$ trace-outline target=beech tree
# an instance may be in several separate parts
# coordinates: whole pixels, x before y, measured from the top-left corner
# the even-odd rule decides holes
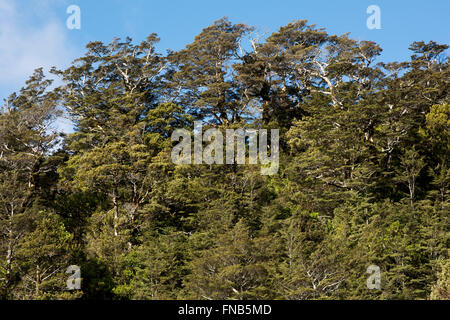
[[[334,35],[304,20],[292,21],[271,34],[260,34],[252,27],[223,18],[202,30],[184,49],[159,53],[157,46],[159,39],[155,33],[135,45],[131,38],[115,39],[110,43],[90,42],[84,55],[63,70],[51,70],[61,83],[57,88],[38,68],[20,91],[11,95],[0,108],[0,298],[10,299],[448,299],[449,189],[449,80],[448,45],[422,41],[412,43],[409,61],[380,62],[381,47],[374,42],[354,39],[348,34]],[[280,159],[278,174],[264,176],[256,164],[176,164],[171,161],[172,133],[179,128],[195,133],[194,122],[199,120],[207,129],[280,129]],[[81,290],[68,291],[66,270],[71,264],[81,267]],[[377,290],[367,288],[368,266],[378,266],[382,283]],[[73,121],[73,133],[59,134],[54,125],[62,115]],[[249,139],[245,139],[245,155],[249,154]]]

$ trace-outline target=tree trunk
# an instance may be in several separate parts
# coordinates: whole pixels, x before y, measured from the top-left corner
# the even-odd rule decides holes
[[[119,214],[117,198],[117,192],[116,187],[113,192],[113,198],[112,198],[114,209],[114,222],[113,220],[114,226],[114,235],[116,236],[118,235],[117,226],[117,222]]]
[[[4,289],[5,287],[5,294],[7,297],[8,293],[8,288],[10,284],[11,278],[11,269],[13,254],[13,222],[12,222],[14,215],[14,208],[12,208],[11,211],[9,220],[8,225],[8,242],[7,246],[6,267],[6,271]]]
[[[36,270],[36,280],[35,293],[36,299],[39,295],[40,287],[40,281],[41,281],[40,277],[41,277],[40,271],[40,267],[41,266],[37,265]]]

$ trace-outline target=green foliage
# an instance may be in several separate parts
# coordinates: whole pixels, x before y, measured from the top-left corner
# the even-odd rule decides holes
[[[437,282],[435,286],[433,286],[432,291],[430,295],[430,299],[435,300],[449,300],[450,298],[450,262],[447,258],[447,260],[442,262],[441,265],[441,270],[438,274],[438,278]]]
[[[448,299],[449,281],[449,135],[450,116],[448,46],[430,42],[414,42],[410,61],[374,64],[382,49],[376,43],[351,39],[348,34],[334,36],[304,20],[291,22],[264,39],[251,27],[222,18],[203,30],[185,49],[163,55],[156,52],[157,37],[154,33],[137,45],[130,39],[88,43],[86,53],[65,70],[51,70],[63,83],[55,89],[38,68],[19,92],[11,95],[0,109],[0,299]],[[205,127],[218,129],[255,128],[280,129],[280,167],[277,175],[262,176],[258,165],[175,165],[171,159],[171,135],[177,128],[192,130],[194,121],[202,121]],[[82,290],[68,291],[66,269],[71,265],[81,266]],[[74,123],[74,134],[60,135],[51,126],[64,111]],[[373,291],[367,287],[369,265],[381,268],[381,288]]]

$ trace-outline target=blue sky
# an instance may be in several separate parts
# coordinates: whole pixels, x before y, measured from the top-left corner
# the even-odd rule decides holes
[[[234,23],[244,23],[254,26],[262,33],[270,34],[293,20],[304,19],[326,29],[330,34],[341,34],[349,31],[351,37],[361,40],[371,40],[380,44],[384,50],[380,60],[387,61],[404,60],[409,58],[408,46],[414,41],[422,40],[427,41],[432,40],[442,43],[450,44],[450,0],[419,1],[415,0],[344,0],[340,1],[324,0],[282,0],[276,1],[258,0],[191,1],[115,0],[0,0],[0,99],[19,89],[35,68],[42,66],[45,70],[54,65],[61,68],[68,65],[75,58],[83,54],[86,43],[95,39],[108,43],[115,36],[120,37],[131,36],[136,42],[142,40],[149,34],[155,32],[162,38],[158,50],[162,52],[169,48],[176,50],[185,47],[202,29],[225,15]],[[66,12],[67,6],[74,4],[81,8],[81,30],[69,30],[66,26],[66,21],[69,16]],[[369,16],[366,12],[368,5],[378,5],[381,10],[381,30],[369,30],[366,25],[366,21]]]

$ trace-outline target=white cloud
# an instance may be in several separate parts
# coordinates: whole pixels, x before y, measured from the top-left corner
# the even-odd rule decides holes
[[[65,10],[58,10],[64,14],[56,15],[53,10],[57,0],[26,1],[23,8],[17,6],[17,1],[11,0],[0,0],[0,102],[10,94],[20,89],[36,68],[43,67],[47,77],[52,78],[47,71],[54,66],[64,69],[79,53],[70,42],[67,36],[68,31],[65,25]],[[60,118],[55,124],[56,130],[68,133],[73,132],[73,125],[68,119]],[[53,83],[58,85],[59,81]],[[61,1],[57,4],[62,5]]]
[[[34,69],[41,67],[48,71],[52,66],[61,67],[67,65],[72,60],[75,55],[75,51],[67,38],[67,31],[65,24],[64,15],[57,19],[49,10],[47,15],[42,9],[42,3],[31,1],[27,1],[25,8],[18,8],[12,0],[0,0],[0,93],[6,89],[21,87],[26,79],[31,75]],[[33,3],[39,6],[34,6]]]

